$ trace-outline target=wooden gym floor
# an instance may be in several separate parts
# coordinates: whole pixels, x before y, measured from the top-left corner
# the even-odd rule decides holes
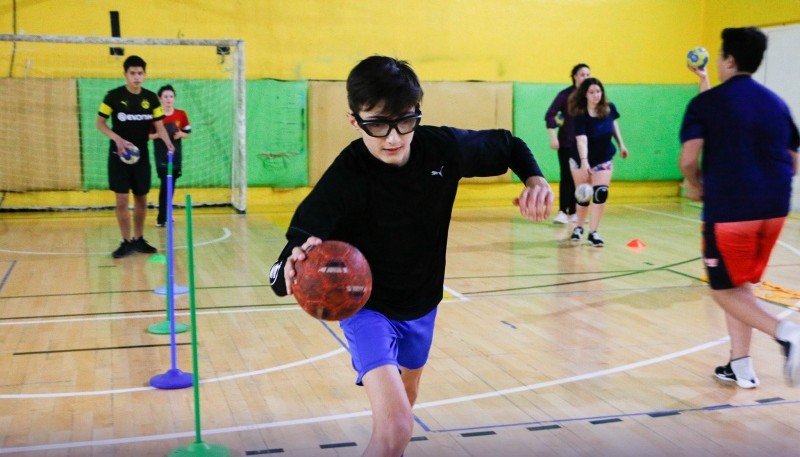
[[[433,348],[415,411],[417,426],[405,456],[772,456],[796,455],[800,425],[800,391],[784,385],[779,347],[765,335],[755,334],[752,353],[762,386],[749,391],[719,384],[712,377],[713,367],[727,361],[728,345],[723,315],[709,297],[699,254],[699,206],[674,200],[614,202],[613,195],[600,230],[607,244],[601,249],[565,241],[572,227],[523,221],[512,206],[456,207],[451,228],[445,299],[440,308]],[[110,256],[120,237],[111,211],[68,213],[2,213],[0,221],[0,456],[161,456],[196,440],[193,389],[161,390],[150,388],[149,379],[171,368],[170,336],[150,334],[147,327],[165,320],[166,297],[153,291],[167,283],[163,258],[139,255],[115,261]],[[245,216],[221,208],[194,210],[193,223],[202,441],[227,446],[233,455],[360,456],[369,438],[371,420],[365,392],[357,386],[338,324],[313,320],[288,299],[275,298],[266,284],[269,267],[284,243],[283,234],[291,212],[252,205]],[[800,218],[790,217],[758,292],[774,313],[796,317],[800,285]],[[188,286],[185,213],[178,211],[175,226],[175,283]],[[176,337],[176,368],[192,372],[190,332]],[[155,213],[149,213],[145,237],[163,249],[166,231],[153,227]],[[189,323],[189,294],[176,296],[177,323]],[[635,250],[626,244],[637,239],[646,245]]]

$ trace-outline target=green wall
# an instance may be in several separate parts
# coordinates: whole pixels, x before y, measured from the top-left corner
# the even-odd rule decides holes
[[[604,84],[608,98],[616,105],[621,116],[618,121],[623,138],[630,153],[629,159],[623,160],[619,156],[615,157],[614,180],[637,181],[678,180],[681,176],[676,164],[679,148],[678,132],[686,104],[697,92],[697,85],[624,85]],[[544,121],[544,114],[558,91],[567,85],[515,83],[514,88],[514,133],[529,144],[549,181],[559,181],[557,154],[549,146],[549,140]]]
[[[247,82],[247,164],[248,184],[252,186],[295,187],[308,185],[308,137],[307,113],[308,85],[305,81],[256,80]],[[621,113],[619,125],[631,155],[627,160],[615,159],[615,181],[680,180],[680,174],[675,164],[679,149],[677,134],[686,104],[697,92],[696,85],[620,85],[608,84],[605,91]],[[184,144],[183,187],[225,187],[230,186],[232,117],[230,83],[218,81],[179,80],[168,82],[175,87],[178,99],[177,106],[188,112],[193,129],[191,136]],[[515,83],[513,103],[514,132],[530,145],[549,180],[555,183],[559,178],[556,153],[549,148],[549,141],[544,122],[544,114],[556,93],[566,85]],[[85,189],[107,189],[107,178],[105,173],[107,140],[94,126],[99,104],[107,90],[120,84],[120,80],[94,79],[79,79],[81,144]],[[147,86],[155,90],[168,81],[149,80]],[[159,183],[154,173],[153,184]]]
[[[247,140],[248,160],[247,173],[249,185],[281,187],[295,187],[308,185],[307,91],[308,86],[306,81],[287,82],[270,80],[248,81],[247,88]]]

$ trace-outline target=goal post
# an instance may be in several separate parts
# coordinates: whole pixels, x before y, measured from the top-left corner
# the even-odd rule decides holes
[[[155,93],[161,85],[172,84],[176,93],[176,107],[187,112],[193,132],[183,145],[183,175],[177,182],[175,203],[182,201],[179,194],[192,191],[194,205],[232,206],[237,212],[245,212],[247,204],[246,95],[244,41],[234,39],[178,39],[35,35],[0,35],[0,149],[0,190],[3,194],[2,210],[87,209],[114,206],[108,194],[107,169],[108,140],[95,126],[98,109],[107,91],[125,84],[123,62],[129,55],[140,55],[147,63],[145,87]],[[159,183],[150,144],[153,180],[147,202],[157,204]],[[98,200],[97,191],[105,191]],[[9,204],[15,198],[19,203]]]

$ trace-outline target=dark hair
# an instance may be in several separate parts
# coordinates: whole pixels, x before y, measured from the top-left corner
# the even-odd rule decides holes
[[[571,116],[577,116],[585,114],[587,111],[588,103],[586,95],[590,86],[595,85],[599,86],[603,95],[597,107],[597,117],[604,118],[610,114],[609,102],[602,82],[596,78],[591,77],[584,80],[581,84],[568,98],[568,111]]]
[[[350,72],[346,84],[349,107],[354,114],[364,110],[371,110],[382,103],[382,114],[390,116],[401,116],[411,107],[419,108],[423,93],[418,77],[407,62],[389,57],[376,55],[367,58],[358,63]]]
[[[126,73],[130,67],[142,67],[142,69],[146,71],[146,62],[140,57],[136,55],[132,55],[125,59],[123,66]]]
[[[757,28],[753,27],[744,27],[742,28],[724,28],[721,34],[723,58],[733,56],[738,70],[743,72],[754,73],[758,68],[762,61],[764,53],[767,47],[767,36]]]
[[[172,85],[168,84],[165,85],[160,87],[157,93],[159,97],[161,97],[163,92],[166,91],[171,91],[176,95],[175,89],[174,89]]]
[[[571,73],[571,79],[574,86],[575,82],[575,77],[578,72],[583,68],[585,68],[590,69],[590,68],[587,64],[583,63],[578,63],[572,68]]]

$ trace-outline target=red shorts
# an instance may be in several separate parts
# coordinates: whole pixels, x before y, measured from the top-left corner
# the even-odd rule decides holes
[[[785,221],[785,217],[770,219],[720,223],[704,223],[703,228],[703,246],[702,250],[711,288],[718,290],[735,288],[749,282],[754,284],[760,282],[768,262],[772,249],[777,241]]]

